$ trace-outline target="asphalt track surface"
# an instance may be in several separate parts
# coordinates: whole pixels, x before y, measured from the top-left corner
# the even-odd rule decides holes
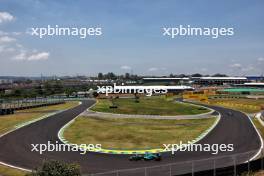
[[[80,164],[82,173],[88,174],[93,173],[107,172],[109,171],[163,165],[165,166],[148,169],[148,175],[163,176],[163,175],[188,173],[189,172],[210,169],[214,167],[222,167],[244,162],[253,157],[258,151],[261,145],[261,142],[255,129],[246,115],[240,112],[220,107],[209,106],[214,109],[220,113],[222,117],[217,126],[204,138],[197,143],[204,144],[234,144],[234,151],[230,152],[221,152],[214,156],[211,152],[177,152],[173,155],[170,153],[164,153],[162,156],[162,161],[137,161],[133,162],[128,160],[129,155],[120,155],[93,153],[92,152],[82,155],[78,152],[46,152],[41,155],[37,152],[31,152],[32,147],[31,144],[47,144],[47,141],[59,141],[57,136],[58,132],[64,125],[89,107],[94,104],[94,100],[86,100],[80,105],[72,109],[60,113],[21,128],[10,133],[0,138],[0,161],[12,165],[28,169],[33,169],[39,166],[45,160],[53,159],[68,162],[74,162]],[[119,175],[144,175],[146,170],[141,169],[131,170],[121,171]],[[179,163],[173,165],[170,170],[166,165],[170,163]],[[104,174],[107,175],[116,175],[114,174]],[[239,154],[246,152],[248,154]],[[211,159],[216,157],[219,159]]]

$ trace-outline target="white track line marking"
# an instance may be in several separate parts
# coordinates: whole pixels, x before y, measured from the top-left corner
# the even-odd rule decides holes
[[[256,153],[258,154],[256,154],[252,157],[248,160],[251,161],[255,159],[255,158],[259,156],[263,148],[263,144],[264,146],[262,136],[260,134],[258,130],[250,117],[247,115],[247,117],[248,117],[250,121],[257,133],[261,142],[261,146],[258,152]]]
[[[42,116],[34,120],[33,119],[31,123],[26,123],[26,124],[22,126],[23,125],[16,127],[18,128],[15,128],[1,135],[0,134],[0,138],[1,138],[6,135],[19,129],[23,127],[31,124],[44,119],[57,114],[70,109],[72,108],[67,108],[69,109],[62,110],[54,113],[50,113]],[[16,169],[28,172],[32,172],[33,171],[25,168],[19,167],[9,164],[5,163],[0,161],[0,165],[2,165]]]
[[[12,168],[24,171],[28,172],[32,172],[32,170],[27,169],[20,167],[19,167],[12,165],[2,162],[0,162],[0,165],[2,165]]]

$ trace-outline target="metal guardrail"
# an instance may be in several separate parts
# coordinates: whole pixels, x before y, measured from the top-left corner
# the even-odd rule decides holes
[[[209,158],[205,159],[188,161],[173,163],[153,166],[128,169],[117,170],[101,173],[87,174],[83,176],[143,176],[166,176],[187,175],[207,175],[214,176],[221,175],[225,176],[232,175],[236,176],[240,173],[245,172],[249,172],[251,163],[256,161],[248,161],[258,150],[254,150],[244,153],[238,153],[236,154]],[[238,169],[238,166],[242,164],[247,166],[243,166],[244,170]],[[263,168],[263,163],[259,168],[259,169]],[[198,174],[202,172],[204,174]],[[146,162],[148,161],[141,161]],[[136,162],[142,162],[138,161]]]
[[[52,98],[54,99],[46,98],[37,98],[33,99],[25,99],[7,100],[2,100],[0,104],[0,115],[13,114],[15,110],[21,110],[25,109],[34,108],[38,107],[51,105],[60,104],[65,102],[64,99],[60,99]]]
[[[262,111],[261,114],[261,118],[264,119],[264,111]]]
[[[32,106],[37,105],[46,104],[50,104],[65,101],[62,99],[52,99],[42,98],[40,99],[23,99],[15,100],[3,101],[0,105],[0,109],[6,109],[11,108],[16,109],[16,108]]]
[[[0,100],[0,115],[13,114],[15,110],[21,110],[26,109],[39,107],[44,106],[53,105],[63,103],[66,101],[79,101],[86,100],[89,98],[83,97],[68,97],[70,98],[55,96],[57,97],[39,98],[21,99],[13,99],[7,100],[9,99]]]

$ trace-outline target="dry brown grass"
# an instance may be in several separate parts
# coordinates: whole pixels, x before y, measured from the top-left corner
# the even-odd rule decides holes
[[[196,138],[203,132],[206,130],[215,122],[216,118],[201,119],[187,120],[176,120],[154,119],[132,119],[112,118],[90,117],[78,117],[74,123],[69,127],[66,130],[64,134],[65,138],[72,143],[83,144],[102,144],[103,148],[133,149],[154,148],[162,148],[163,144],[185,142],[190,141]]]
[[[43,107],[30,109],[17,111],[15,114],[0,116],[0,134],[2,134],[10,130],[15,128],[15,126],[21,123],[23,123],[31,120],[36,119],[46,114],[60,110],[64,110],[75,106],[78,105],[78,102],[67,102],[64,104],[55,105]]]

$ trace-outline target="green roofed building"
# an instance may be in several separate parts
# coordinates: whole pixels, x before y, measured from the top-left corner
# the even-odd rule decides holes
[[[250,88],[227,88],[225,89],[221,89],[217,91],[218,93],[227,94],[249,94],[247,95],[252,94],[264,94],[264,89]]]

